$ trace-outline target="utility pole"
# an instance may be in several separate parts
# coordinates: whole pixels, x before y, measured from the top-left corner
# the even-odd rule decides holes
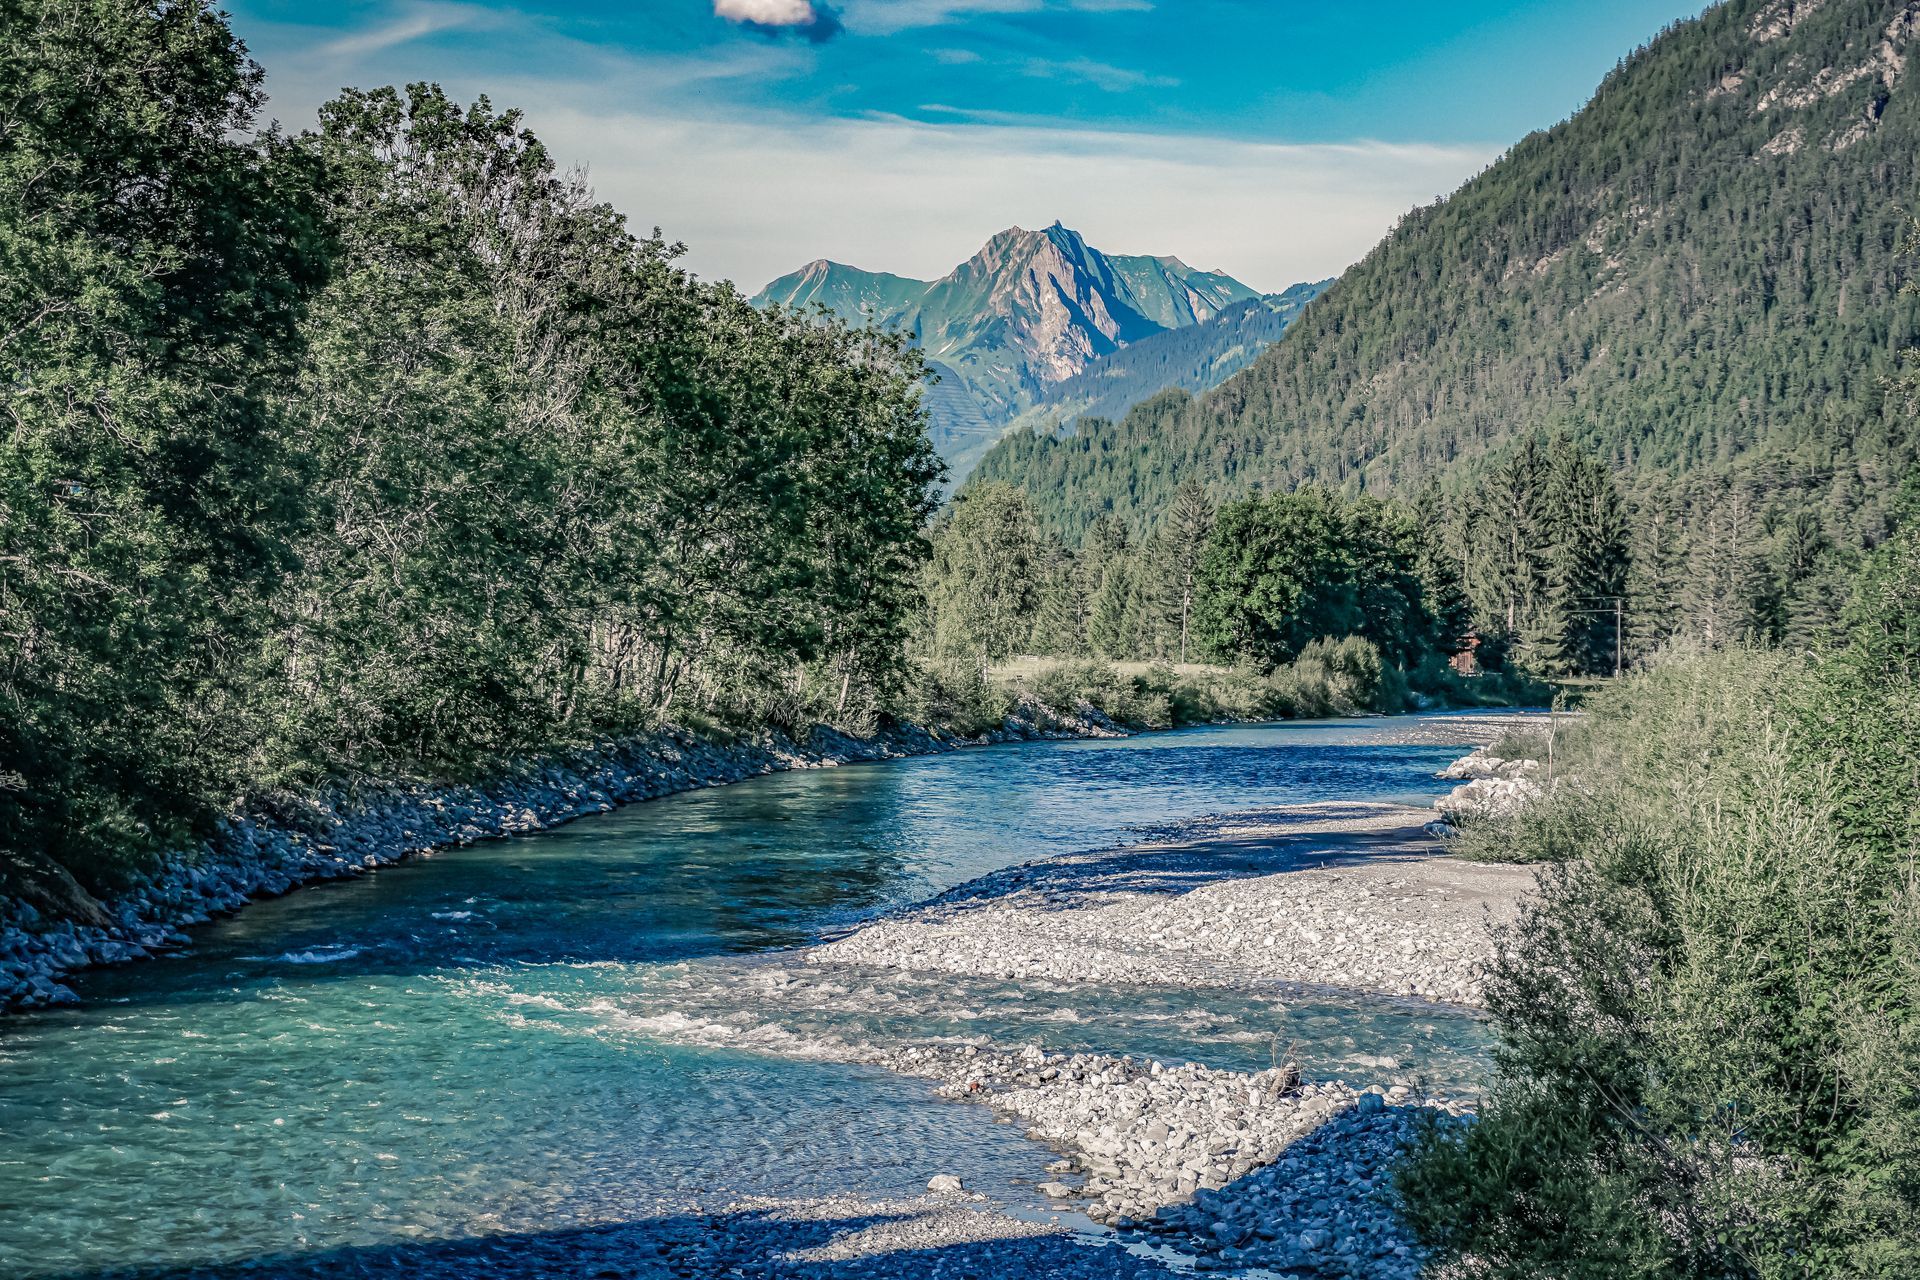
[[[1616,596],[1614,606],[1616,629],[1615,678],[1621,677],[1623,662],[1623,628],[1624,606],[1623,597]]]

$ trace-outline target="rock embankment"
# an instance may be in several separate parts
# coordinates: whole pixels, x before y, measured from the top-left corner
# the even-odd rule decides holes
[[[1488,923],[1509,918],[1534,881],[1526,868],[1469,863],[1446,855],[1425,830],[1433,812],[1396,804],[1318,805],[1191,824],[1175,838],[1096,853],[1051,859],[983,878],[920,908],[883,920],[808,953],[811,964],[843,963],[1004,979],[1239,988],[1282,980],[1469,1005],[1480,1003],[1480,971],[1492,951]]]
[[[1545,792],[1540,777],[1543,771],[1540,762],[1532,759],[1503,758],[1482,747],[1450,765],[1437,776],[1443,779],[1462,782],[1435,805],[1449,823],[1484,817],[1503,817],[1518,812]]]
[[[240,908],[253,898],[277,896],[304,885],[352,876],[428,851],[536,831],[625,804],[776,772],[944,752],[963,746],[1042,738],[1124,735],[1124,731],[1089,706],[1066,718],[1039,707],[1025,707],[995,732],[967,739],[905,726],[858,738],[821,726],[799,741],[775,732],[722,744],[672,730],[577,754],[564,761],[521,766],[472,785],[391,787],[313,801],[292,819],[272,822],[240,817],[224,824],[213,838],[139,877],[119,896],[103,904],[105,925],[49,918],[23,900],[0,900],[0,1013],[75,1001],[60,976],[93,965],[125,962],[189,943],[184,930]]]

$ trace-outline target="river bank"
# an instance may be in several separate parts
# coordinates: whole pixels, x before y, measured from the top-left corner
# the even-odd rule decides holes
[[[407,859],[484,840],[529,834],[619,806],[789,770],[827,767],[941,753],[970,746],[1043,739],[1122,736],[1127,732],[1091,706],[1067,716],[1027,703],[995,730],[972,738],[943,734],[906,724],[860,738],[821,725],[800,741],[775,731],[723,744],[672,729],[553,761],[521,766],[484,781],[448,786],[413,785],[317,799],[291,820],[235,818],[204,844],[167,860],[99,908],[92,923],[53,917],[20,897],[0,901],[0,1014],[78,1001],[62,977],[90,967],[130,962],[189,945],[188,929],[240,909],[253,899],[279,896],[297,888],[360,875]]]

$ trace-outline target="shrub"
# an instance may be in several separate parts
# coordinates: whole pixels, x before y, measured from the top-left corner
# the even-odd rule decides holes
[[[1399,1175],[1406,1211],[1447,1275],[1500,1278],[1909,1276],[1920,1273],[1920,1067],[1920,972],[1911,827],[1855,827],[1848,812],[1912,812],[1917,735],[1907,736],[1904,761],[1869,778],[1833,767],[1902,721],[1900,684],[1864,678],[1839,654],[1813,661],[1756,651],[1679,656],[1602,694],[1583,728],[1555,744],[1574,780],[1518,816],[1472,833],[1487,853],[1552,862],[1539,899],[1502,937],[1486,990],[1500,1033],[1496,1081],[1476,1125],[1431,1128]],[[1864,803],[1892,790],[1894,804]]]
[[[916,662],[897,702],[900,718],[916,724],[945,728],[970,737],[1000,727],[1013,708],[1013,699],[983,676],[976,664],[967,660],[937,660]]]
[[[1287,708],[1290,714],[1311,718],[1387,709],[1399,710],[1405,701],[1405,677],[1384,662],[1377,647],[1364,638],[1349,636],[1338,640],[1323,638],[1309,642],[1293,664],[1276,670],[1269,680],[1276,703]]]

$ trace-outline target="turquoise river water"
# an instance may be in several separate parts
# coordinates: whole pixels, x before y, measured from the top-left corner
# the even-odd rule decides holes
[[[1029,1206],[1050,1153],[978,1108],[938,1101],[924,1083],[834,1061],[834,1045],[985,1039],[1261,1068],[1288,1045],[1311,1074],[1471,1085],[1484,1057],[1485,1031],[1472,1016],[1390,1001],[1280,990],[1250,996],[1066,986],[1051,988],[839,970],[793,989],[774,979],[779,952],[1000,867],[1060,852],[1104,846],[1182,818],[1311,800],[1430,800],[1443,789],[1432,774],[1460,752],[1446,716],[1200,729],[1128,739],[1011,745],[880,764],[784,774],[632,806],[542,834],[423,858],[361,879],[302,890],[201,930],[186,953],[87,976],[81,1006],[0,1021],[0,1278],[272,1272],[274,1258],[344,1249],[375,1271],[381,1250],[412,1242],[563,1230],[722,1206],[744,1195],[915,1194],[933,1172],[953,1172],[1009,1207]]]

